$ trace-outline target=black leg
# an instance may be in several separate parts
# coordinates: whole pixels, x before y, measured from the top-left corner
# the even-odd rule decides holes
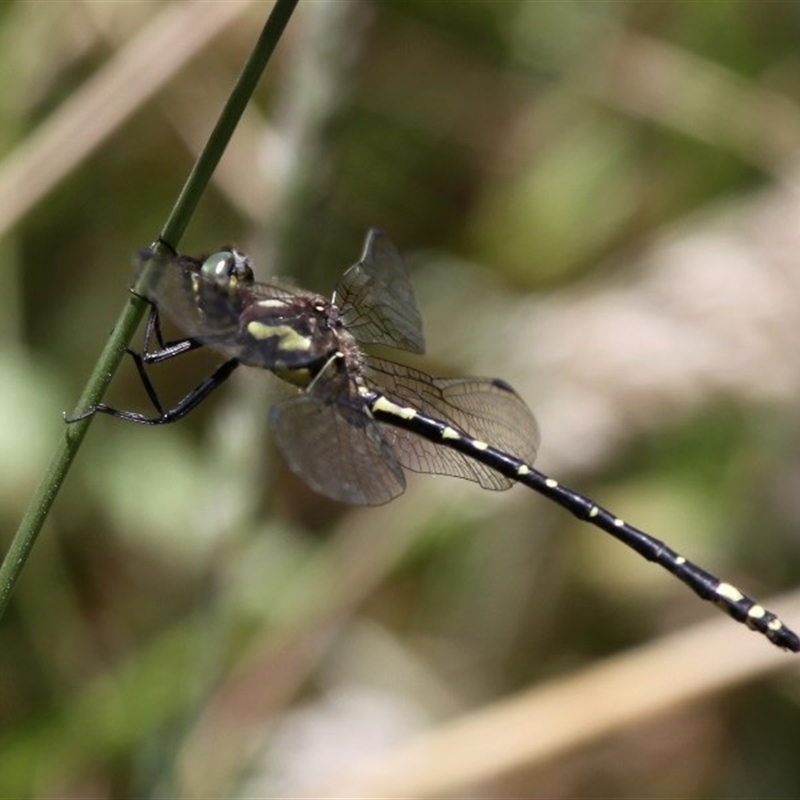
[[[202,347],[205,343],[196,339],[190,338],[169,342],[165,342],[161,331],[160,318],[157,306],[148,298],[135,292],[132,288],[131,293],[149,305],[150,311],[147,319],[143,341],[143,349],[139,356],[144,364],[159,363],[195,349]],[[154,337],[158,345],[157,349],[152,347]],[[132,350],[127,351],[132,354]]]
[[[166,424],[179,420],[203,401],[209,394],[226,380],[238,365],[238,359],[231,359],[223,364],[171,409],[164,408],[146,370],[146,365],[163,362],[204,346],[204,342],[191,338],[166,343],[161,332],[159,312],[156,306],[151,300],[131,290],[133,294],[148,303],[150,311],[146,324],[142,352],[140,353],[128,348],[126,352],[132,358],[144,388],[158,415],[153,417],[136,412],[110,407],[102,402],[72,418],[63,415],[66,422],[71,423],[87,418],[97,413],[102,413],[124,420],[149,425]],[[153,348],[153,338],[157,343],[157,348]]]
[[[73,418],[65,418],[66,423],[72,423],[89,417],[99,412],[120,419],[141,424],[155,425],[172,423],[180,419],[194,409],[225,381],[239,364],[238,360],[232,359],[224,363],[213,373],[187,395],[173,408],[164,410],[144,368],[142,357],[130,350],[146,390],[159,415],[152,418],[137,412],[113,408],[101,403]]]

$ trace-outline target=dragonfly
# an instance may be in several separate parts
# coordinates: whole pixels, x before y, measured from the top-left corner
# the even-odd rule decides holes
[[[265,369],[296,388],[295,394],[271,407],[269,418],[272,434],[290,469],[317,492],[342,503],[379,506],[405,492],[405,470],[464,478],[493,491],[523,484],[667,570],[702,598],[787,651],[800,652],[800,638],[773,613],[734,586],[698,566],[661,541],[533,467],[540,440],[536,418],[521,398],[505,380],[473,377],[440,378],[373,353],[378,345],[421,355],[425,349],[421,315],[404,261],[385,232],[375,227],[368,232],[361,258],[342,275],[330,299],[279,279],[256,282],[249,257],[232,246],[202,259],[180,254],[162,243],[139,256],[139,274],[148,266],[148,286],[143,296],[150,306],[141,352],[129,350],[156,414],[152,416],[99,403],[67,422],[73,422],[100,413],[135,423],[157,425],[177,422],[201,403],[241,365]],[[212,348],[227,359],[172,408],[163,407],[146,368],[203,347]],[[185,333],[183,339],[167,342],[162,335],[160,317],[162,311]]]

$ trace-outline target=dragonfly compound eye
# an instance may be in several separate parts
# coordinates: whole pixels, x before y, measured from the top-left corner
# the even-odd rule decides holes
[[[234,270],[235,266],[234,254],[230,251],[221,251],[213,254],[204,261],[201,267],[201,273],[210,278],[222,279],[230,277]]]
[[[248,283],[253,283],[253,275],[247,256],[235,249],[216,252],[205,259],[200,268],[201,274],[210,279],[222,284],[231,282]]]

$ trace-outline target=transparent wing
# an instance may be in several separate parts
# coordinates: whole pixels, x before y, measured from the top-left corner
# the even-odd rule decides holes
[[[334,294],[334,301],[341,311],[342,317],[348,329],[361,344],[382,344],[417,353],[424,353],[425,345],[422,330],[422,320],[407,270],[398,252],[385,233],[376,227],[368,232],[360,261],[348,269],[341,278]]]
[[[479,440],[531,463],[535,460],[539,442],[539,430],[532,412],[510,386],[501,381],[477,378],[435,378],[413,368],[376,358],[370,358],[366,370],[366,376],[392,400],[400,405],[409,406],[427,415],[443,421]],[[450,475],[474,481],[489,489],[505,489],[513,485],[512,481],[466,455],[401,429],[382,423],[384,439],[391,445],[399,464],[416,472]]]
[[[269,414],[274,437],[291,470],[318,492],[340,502],[361,505],[380,505],[403,493],[406,483],[402,469],[382,433],[381,426],[369,417],[364,410],[324,403],[312,395],[302,394],[275,405]]]

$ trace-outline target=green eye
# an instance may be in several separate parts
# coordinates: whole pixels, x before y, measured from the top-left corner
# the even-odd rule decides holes
[[[212,278],[225,278],[230,277],[235,268],[235,259],[232,251],[219,251],[208,257],[203,263],[200,270],[203,275]]]
[[[200,267],[200,274],[207,279],[215,282],[219,285],[247,285],[253,283],[253,276],[248,257],[236,249],[232,248],[214,253],[205,259]]]

